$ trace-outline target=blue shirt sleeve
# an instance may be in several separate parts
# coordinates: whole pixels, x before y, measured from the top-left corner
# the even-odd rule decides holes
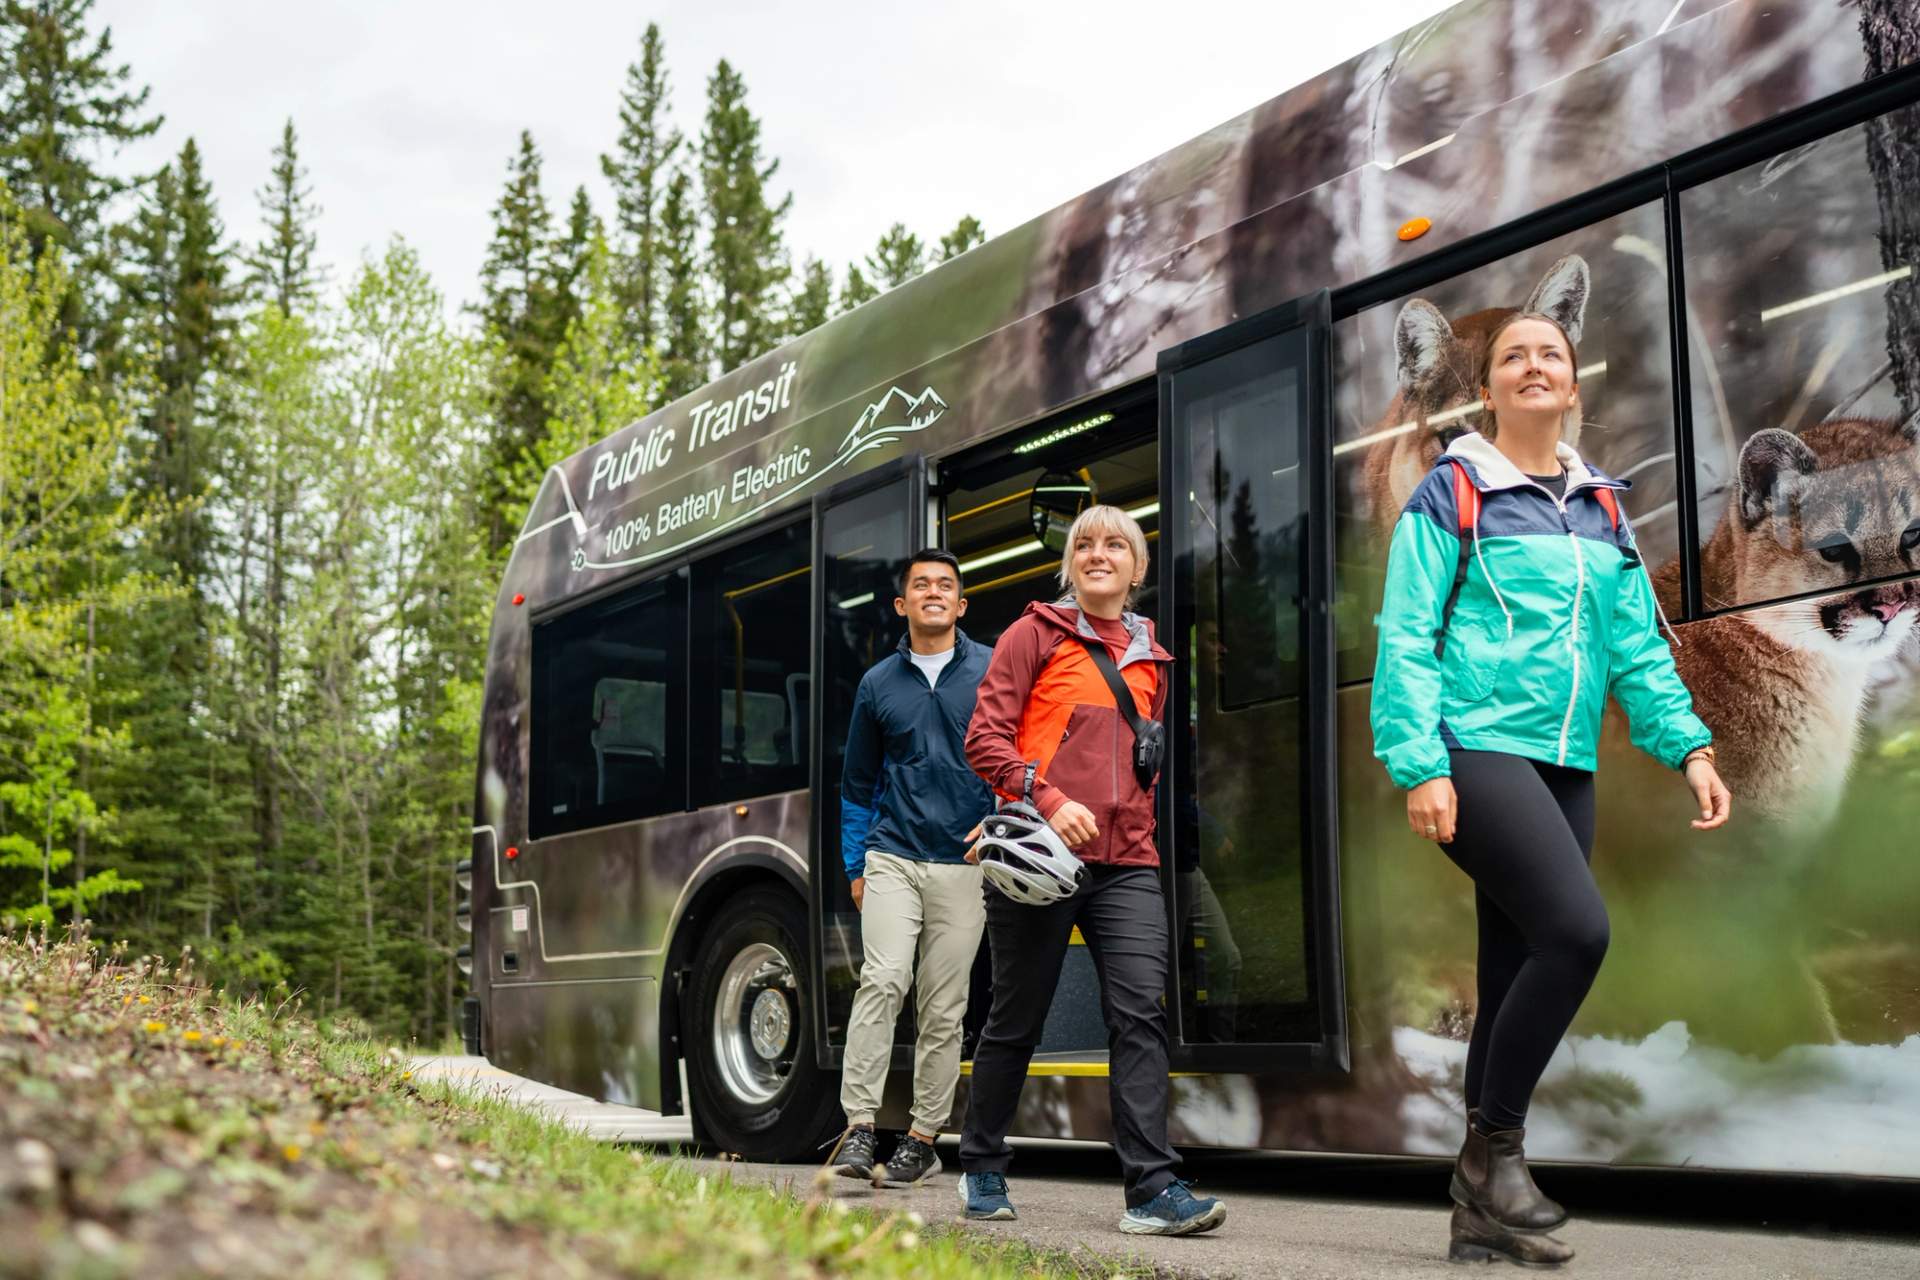
[[[872,705],[870,682],[863,679],[857,693],[849,727],[841,785],[841,840],[843,861],[849,881],[860,878],[864,873],[868,839],[875,821],[884,772],[882,738]]]

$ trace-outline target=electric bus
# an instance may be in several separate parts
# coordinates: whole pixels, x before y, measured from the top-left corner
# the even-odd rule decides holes
[[[1474,369],[1491,324],[1517,307],[1549,312],[1576,338],[1583,418],[1568,429],[1584,456],[1633,486],[1621,503],[1670,625],[1670,643],[1737,801],[1727,830],[1692,832],[1686,787],[1630,747],[1616,707],[1604,731],[1595,865],[1613,922],[1609,959],[1535,1099],[1529,1153],[1566,1161],[1920,1177],[1920,292],[1920,72],[1912,8],[1868,0],[1471,0],[722,376],[550,469],[514,545],[491,619],[471,851],[460,872],[469,1043],[505,1069],[599,1098],[690,1116],[702,1140],[754,1159],[804,1158],[841,1125],[837,1074],[862,948],[839,852],[839,772],[855,685],[899,640],[895,577],[910,550],[939,544],[962,562],[969,635],[988,643],[1033,600],[1053,597],[1064,526],[1090,501],[1122,506],[1146,527],[1153,562],[1139,603],[1176,659],[1157,830],[1170,927],[1171,1136],[1184,1146],[1450,1156],[1459,1143],[1463,1063],[1475,1005],[1472,885],[1416,837],[1371,747],[1367,712],[1388,530],[1446,443],[1480,423]],[[1075,945],[1032,1066],[1015,1134],[1097,1140],[1109,1135],[1106,1041],[1091,961]],[[909,999],[887,1104],[903,1128],[913,1026]],[[983,952],[967,1024],[970,1047],[990,998]]]

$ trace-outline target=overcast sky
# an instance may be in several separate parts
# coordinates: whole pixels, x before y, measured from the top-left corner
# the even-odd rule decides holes
[[[809,252],[844,270],[896,219],[935,239],[967,212],[1001,233],[1448,7],[1446,0],[1274,0],[1237,4],[1169,0],[1074,3],[992,0],[941,6],[858,0],[803,5],[762,0],[658,0],[648,7],[600,0],[462,0],[303,0],[298,4],[216,0],[99,0],[93,13],[166,119],[160,134],[129,157],[149,169],[197,138],[230,236],[258,237],[256,190],[266,179],[283,120],[293,118],[322,215],[319,251],[340,284],[362,256],[398,233],[414,245],[453,305],[472,299],[507,161],[527,128],[544,155],[543,185],[557,217],[581,182],[604,218],[612,207],[596,159],[615,142],[619,93],[647,21],[661,24],[672,81],[674,121],[690,136],[699,131],[707,76],[722,57],[742,72],[767,154],[781,161],[774,190],[795,195],[785,234],[796,265]]]

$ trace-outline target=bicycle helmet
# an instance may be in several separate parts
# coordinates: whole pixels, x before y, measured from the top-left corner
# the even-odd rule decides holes
[[[1078,889],[1084,874],[1083,865],[1033,807],[1012,802],[982,821],[982,834],[977,844],[978,863],[987,882],[1009,899],[1024,905],[1042,906],[1064,900]]]

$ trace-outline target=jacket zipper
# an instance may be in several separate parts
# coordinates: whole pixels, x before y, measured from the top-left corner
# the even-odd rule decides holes
[[[1570,490],[1555,501],[1572,548],[1576,569],[1576,586],[1569,631],[1571,679],[1568,701],[1561,728],[1556,764],[1565,766],[1569,746],[1570,732],[1579,697],[1581,670],[1579,642],[1580,613],[1584,594],[1584,557],[1577,534],[1573,531],[1567,517],[1566,499],[1576,490]]]

